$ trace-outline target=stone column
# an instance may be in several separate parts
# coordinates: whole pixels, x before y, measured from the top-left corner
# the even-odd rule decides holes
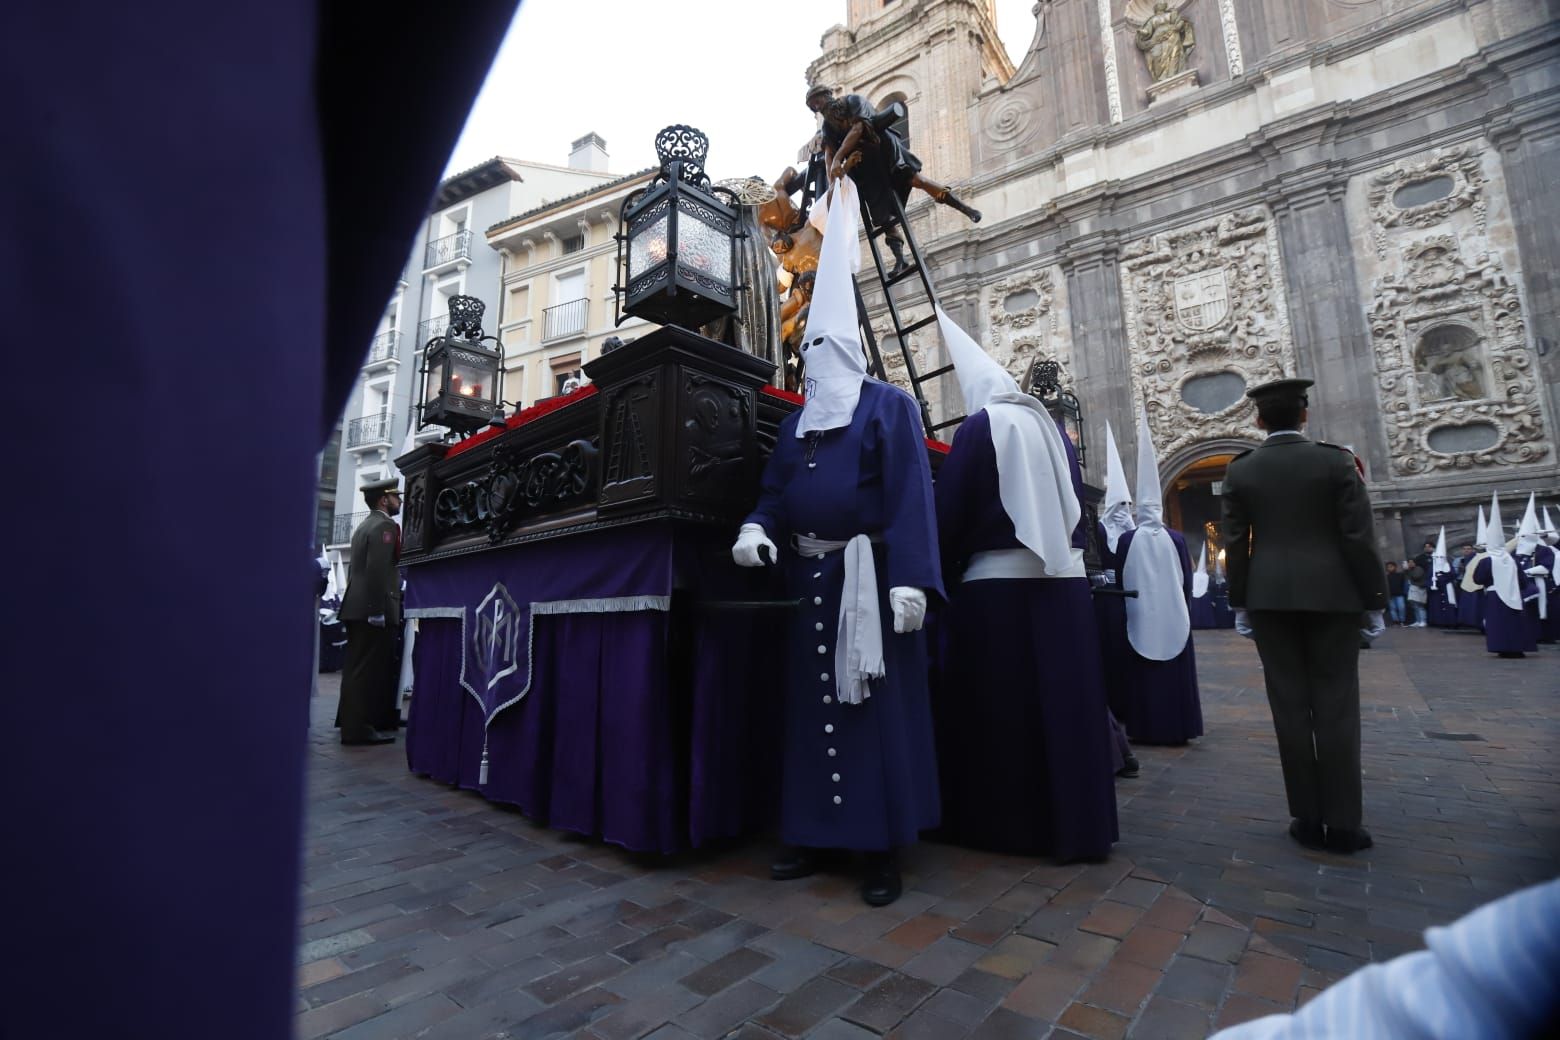
[[[1314,437],[1350,446],[1366,463],[1371,482],[1391,480],[1385,437],[1377,417],[1376,380],[1369,329],[1358,293],[1354,249],[1344,206],[1346,180],[1322,175],[1281,179],[1269,202],[1277,220],[1291,327],[1300,375],[1317,380],[1311,396],[1309,427]]]
[[[1060,251],[1059,258],[1067,283],[1074,390],[1083,405],[1087,425],[1088,483],[1104,486],[1104,427],[1108,420],[1125,457],[1135,439],[1136,424],[1129,350],[1122,307],[1118,239],[1113,231],[1095,231],[1071,240]]]
[[[1531,322],[1530,342],[1537,351],[1537,375],[1547,402],[1551,432],[1560,418],[1560,327],[1554,320],[1560,313],[1560,220],[1560,205],[1555,197],[1556,171],[1560,169],[1560,102],[1541,102],[1548,111],[1524,121],[1503,120],[1490,128],[1490,138],[1499,150],[1517,242],[1526,312]]]

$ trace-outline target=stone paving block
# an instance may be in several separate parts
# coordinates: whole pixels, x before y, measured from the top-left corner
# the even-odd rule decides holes
[[[923,980],[895,973],[875,985],[847,1008],[840,1017],[880,1033],[886,1032],[905,1018],[935,991],[935,987]]]
[[[1163,883],[1136,876],[1128,876],[1116,884],[1107,894],[1110,900],[1146,909],[1152,905],[1166,887]]]
[[[300,989],[305,989],[345,973],[347,969],[342,962],[334,958],[328,958],[301,965],[296,977],[297,985]]]
[[[977,966],[966,971],[953,981],[949,988],[955,991],[967,994],[981,1000],[989,1005],[999,1003],[1017,985],[1017,980],[990,973],[980,969],[977,961]]]
[[[1129,1018],[1104,1010],[1075,1002],[1067,1007],[1059,1019],[1057,1025],[1093,1040],[1121,1040],[1126,1036],[1131,1023]]]
[[[434,993],[332,1034],[338,1040],[393,1040],[414,1035],[458,1014],[461,1008],[442,994]]]
[[[1137,926],[1123,939],[1116,955],[1116,959],[1128,961],[1158,970],[1162,969],[1180,950],[1186,939],[1185,935],[1144,923]]]
[[[756,971],[753,978],[768,987],[782,993],[789,993],[807,981],[823,973],[845,957],[842,953],[803,939],[772,932],[753,941],[750,946],[772,955],[776,961]]]
[[[603,987],[626,999],[636,999],[650,995],[666,987],[677,985],[679,980],[704,966],[704,962],[678,951],[661,958],[649,960],[636,965],[619,975],[603,983]]]
[[[1144,914],[1144,908],[1106,899],[1094,905],[1090,913],[1078,926],[1080,930],[1118,939],[1125,937],[1133,928]]]
[[[949,987],[939,990],[923,1004],[923,1009],[937,1018],[971,1030],[987,1016],[1000,1000],[996,999],[987,1000]]]
[[[1016,981],[1026,976],[1038,965],[1048,960],[1056,948],[1055,944],[1032,938],[1025,935],[1012,935],[1002,940],[974,965],[982,971]]]
[[[951,933],[955,938],[982,946],[991,946],[1007,935],[1028,916],[989,908],[981,910],[954,929]]]
[[[931,1012],[924,1006],[914,1012],[887,1035],[887,1040],[958,1040],[969,1032],[968,1028],[949,1021]]]
[[[950,935],[937,940],[904,964],[900,970],[905,974],[920,978],[937,986],[946,986],[978,961],[986,952],[985,947],[962,941]]]
[[[1184,933],[1189,932],[1198,917],[1202,906],[1195,901],[1167,890],[1154,903],[1148,910],[1143,919],[1144,923],[1172,931]]]
[[[385,1004],[370,991],[355,994],[329,1004],[307,1010],[298,1016],[295,1023],[296,1032],[300,1040],[313,1040],[318,1037],[326,1036],[382,1013],[386,1010]]]
[[[679,944],[677,951],[702,960],[711,961],[732,951],[765,934],[769,930],[754,923],[739,919],[734,919],[728,923]]]
[[[403,957],[373,964],[358,970],[339,975],[329,980],[303,990],[301,996],[312,1007],[319,1007],[340,1000],[357,993],[371,992],[391,981],[416,973],[421,970]]]
[[[747,948],[739,948],[704,966],[680,980],[680,985],[700,996],[710,996],[747,977],[759,969],[773,962],[773,958],[763,952]]]
[[[554,1004],[587,988],[592,987],[625,971],[628,965],[614,956],[603,954],[578,963],[566,966],[523,987],[529,993],[545,1004]]]
[[[1082,996],[1084,1002],[1129,1015],[1135,1015],[1162,978],[1160,970],[1121,960],[1118,956],[1102,969],[1092,980]]]
[[[1030,1018],[1053,1023],[1072,1001],[1087,980],[1083,974],[1045,965],[1023,980],[1003,1001],[1001,1006]]]
[[[1250,933],[1245,929],[1227,926],[1205,919],[1194,926],[1181,950],[1182,955],[1231,964],[1239,960],[1245,949]]]
[[[1239,1024],[1269,1015],[1287,1012],[1291,1009],[1292,1003],[1287,997],[1282,1003],[1275,1003],[1241,993],[1234,993],[1229,996],[1215,1018],[1214,1028],[1222,1030]]]
[[[1078,931],[1064,937],[1048,960],[1046,965],[1089,974],[1111,960],[1120,945],[1118,941],[1104,936]]]
[[[882,978],[889,970],[884,966],[866,959],[854,957],[847,957],[834,965],[825,973],[827,977],[840,981],[858,990],[865,990]]]
[[[1300,981],[1302,966],[1296,961],[1255,952],[1247,952],[1238,963],[1233,987],[1235,991],[1287,1006],[1293,1003],[1295,993]]]
[[[969,1040],[1033,1040],[1037,1037],[1043,1035],[1043,1031],[1034,1020],[1004,1008],[997,1008],[969,1035]]]
[[[1155,995],[1132,1027],[1132,1040],[1205,1040],[1210,1031],[1210,1014],[1204,1009],[1195,1007]]]
[[[525,986],[558,970],[558,966],[548,958],[538,955],[486,971],[473,971],[446,989],[446,994],[465,1008],[473,1008],[487,1003],[509,993],[522,992]],[[541,1007],[541,1001],[535,1000],[536,1005]]]
[[[590,1030],[600,1040],[633,1040],[657,1029],[699,1003],[702,998],[697,994],[675,987],[669,987],[640,1000],[618,1006],[593,1023]]]
[[[993,909],[1014,913],[1026,919],[1036,911],[1048,903],[1056,890],[1045,886],[1025,882],[1013,886],[1003,895],[991,904]]]
[[[784,1037],[800,1037],[848,1003],[858,997],[858,991],[844,983],[825,977],[817,977],[805,983],[755,1019],[755,1023]]]
[[[1183,956],[1178,957],[1167,969],[1156,994],[1181,1002],[1211,1009],[1217,1007],[1233,979],[1233,969],[1227,965]]]
[[[834,1018],[821,1023],[809,1036],[809,1040],[874,1040],[878,1034],[840,1018]]]
[[[723,1037],[741,1023],[753,1018],[780,999],[779,993],[750,978],[742,981],[677,1017],[674,1024],[694,1036],[708,1038]]]
[[[962,922],[954,918],[929,912],[918,915],[886,933],[884,938],[890,942],[912,950],[921,950],[947,935],[954,928]]]

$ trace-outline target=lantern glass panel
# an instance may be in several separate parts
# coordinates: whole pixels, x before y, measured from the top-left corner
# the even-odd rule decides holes
[[[492,370],[485,366],[479,366],[456,358],[452,359],[448,390],[450,394],[475,399],[486,399],[491,397]]]
[[[441,392],[445,354],[439,353],[430,355],[427,360],[422,399],[425,404],[437,400]]]
[[[679,220],[677,249],[679,265],[710,279],[727,289],[731,286],[733,249],[731,236],[701,219],[698,203],[685,202]]]
[[[666,260],[668,251],[668,215],[663,213],[660,217],[634,234],[631,241],[629,261],[629,278],[634,279],[651,270]]]

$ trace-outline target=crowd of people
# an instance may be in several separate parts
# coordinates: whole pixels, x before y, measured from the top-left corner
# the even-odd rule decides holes
[[[1547,506],[1539,510],[1536,493],[1530,493],[1523,516],[1509,536],[1502,520],[1498,493],[1493,496],[1488,516],[1480,506],[1473,540],[1462,544],[1455,554],[1450,554],[1444,525],[1435,541],[1424,541],[1422,551],[1411,559],[1388,562],[1385,567],[1389,596],[1389,622],[1401,626],[1476,629],[1484,633],[1488,651],[1503,657],[1520,658],[1536,650],[1538,644],[1560,642],[1560,602],[1556,602],[1555,546],[1560,540]]]

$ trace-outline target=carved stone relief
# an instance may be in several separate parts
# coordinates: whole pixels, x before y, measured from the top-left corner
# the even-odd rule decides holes
[[[1205,440],[1249,437],[1252,426],[1250,402],[1243,397],[1243,388],[1295,373],[1295,357],[1280,266],[1276,227],[1266,208],[1254,207],[1131,243],[1122,252],[1121,281],[1135,397],[1142,401],[1161,458]]]
[[[1498,161],[1481,142],[1468,142],[1405,159],[1356,180],[1351,218],[1370,238],[1375,249],[1359,258],[1362,295],[1367,301],[1372,353],[1392,474],[1402,477],[1445,475],[1487,467],[1549,461],[1554,450],[1546,429],[1535,360],[1530,352],[1509,216],[1499,184]]]
[[[1464,208],[1472,208],[1477,234],[1487,234],[1487,212],[1486,181],[1479,153],[1470,144],[1438,150],[1425,158],[1397,163],[1369,176],[1368,203],[1377,258],[1387,259],[1389,238],[1394,230],[1406,228],[1428,228],[1444,222],[1450,214]]]
[[[1022,385],[1030,369],[1040,360],[1056,360],[1061,367],[1061,386],[1073,387],[1070,340],[1059,333],[1066,325],[1065,277],[1053,266],[1014,273],[984,289],[984,309],[989,336],[986,345],[991,356]]]
[[[1520,298],[1497,255],[1485,251],[1466,257],[1457,235],[1443,234],[1417,240],[1400,250],[1400,275],[1387,271],[1377,280],[1370,315],[1373,351],[1392,468],[1397,475],[1414,476],[1479,467],[1539,462],[1550,455],[1538,401],[1538,386],[1526,342],[1526,331]]]

